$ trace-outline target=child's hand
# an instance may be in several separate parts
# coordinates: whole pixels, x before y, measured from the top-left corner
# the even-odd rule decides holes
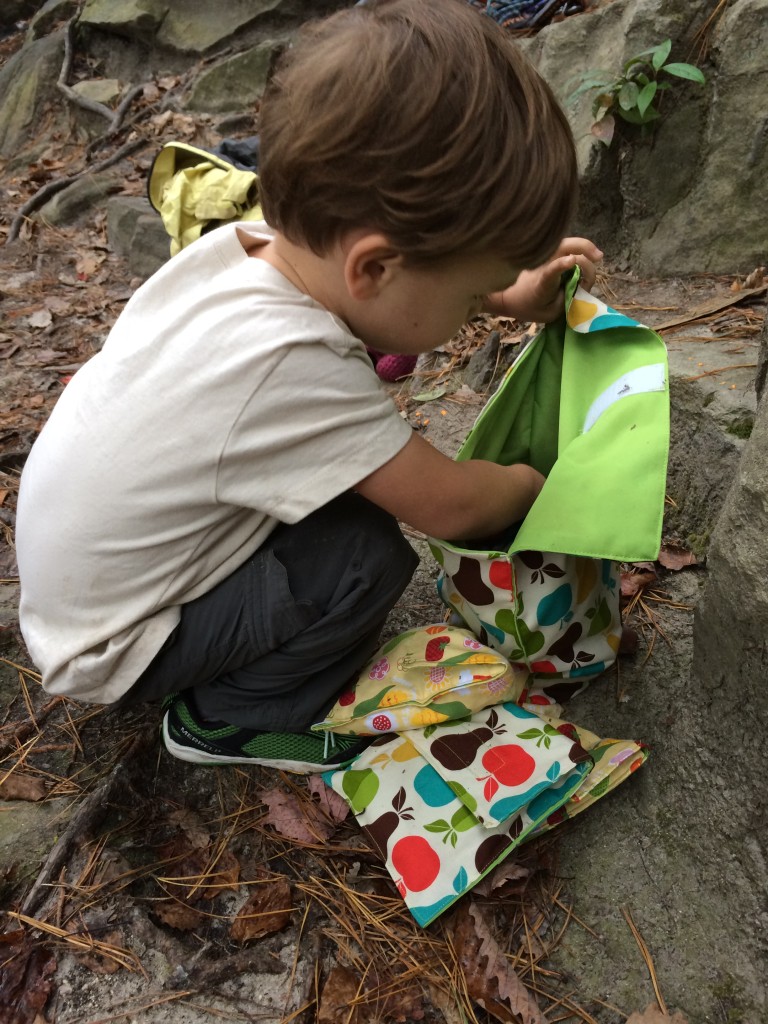
[[[514,284],[503,291],[488,296],[485,306],[485,311],[498,316],[509,316],[525,322],[552,322],[564,311],[564,297],[561,275],[578,264],[581,269],[581,284],[588,290],[594,283],[596,272],[595,264],[602,259],[603,253],[588,239],[577,237],[568,237],[563,240],[550,261],[535,269],[522,271]]]

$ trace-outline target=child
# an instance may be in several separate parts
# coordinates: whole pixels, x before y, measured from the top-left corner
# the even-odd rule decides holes
[[[22,588],[20,625],[47,690],[103,704],[164,699],[163,738],[172,755],[198,763],[258,763],[307,772],[348,763],[361,748],[358,737],[338,737],[330,755],[310,729],[372,653],[385,618],[412,576],[417,559],[397,527],[396,518],[429,535],[454,538],[489,535],[524,517],[544,481],[530,466],[451,461],[410,430],[379,383],[365,350],[416,355],[449,340],[465,321],[484,309],[526,320],[553,320],[561,311],[560,275],[579,262],[590,281],[600,252],[586,239],[563,239],[577,191],[574,149],[567,123],[547,87],[494,22],[459,0],[384,0],[338,13],[306,30],[271,82],[262,110],[261,196],[266,222],[230,225],[210,233],[171,260],[132,296],[102,349],[69,383],[29,456],[20,487],[17,542]]]

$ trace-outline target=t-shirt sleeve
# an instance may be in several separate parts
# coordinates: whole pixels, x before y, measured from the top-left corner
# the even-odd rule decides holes
[[[299,521],[385,464],[403,448],[413,433],[381,386],[362,348],[336,349],[319,342],[288,346],[266,379],[258,384],[234,425],[222,454],[217,481],[217,500],[260,510],[287,523]]]

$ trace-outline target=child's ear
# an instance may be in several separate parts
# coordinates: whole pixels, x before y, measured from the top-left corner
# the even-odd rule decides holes
[[[361,236],[352,241],[345,253],[344,266],[345,283],[349,294],[352,298],[359,301],[377,297],[397,274],[403,265],[403,257],[384,235],[376,233],[370,233]]]

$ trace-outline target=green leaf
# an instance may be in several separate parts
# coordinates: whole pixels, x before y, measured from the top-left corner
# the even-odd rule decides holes
[[[674,76],[696,82],[700,84],[705,84],[706,80],[704,75],[699,68],[687,63],[672,63],[663,66],[662,70]]]
[[[652,56],[652,64],[655,70],[658,70],[665,62],[671,50],[672,44],[671,39],[667,39],[656,47]]]
[[[537,728],[531,728],[515,735],[519,738],[528,739],[535,739],[541,737],[543,734],[541,729]]]
[[[629,123],[640,125],[646,124],[661,117],[659,112],[651,106],[641,115],[636,107],[630,110],[620,110],[619,114],[623,119]]]
[[[450,831],[451,827],[447,821],[443,819],[439,819],[435,821],[424,825],[426,831],[437,833],[446,832]]]
[[[622,110],[630,110],[636,107],[639,94],[639,89],[638,84],[632,81],[627,81],[622,87],[618,96],[618,101],[619,105]]]
[[[637,108],[642,115],[647,111],[656,93],[657,86],[655,82],[648,82],[644,89],[640,89],[640,94],[637,98]]]
[[[419,402],[429,402],[441,398],[446,394],[447,388],[445,387],[439,387],[432,390],[422,392],[414,396],[413,395],[413,400]]]

